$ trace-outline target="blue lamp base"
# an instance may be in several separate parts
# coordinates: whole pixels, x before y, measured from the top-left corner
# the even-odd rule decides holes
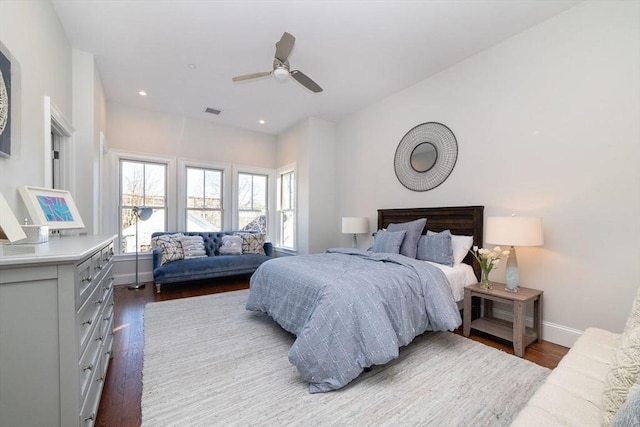
[[[515,249],[512,245],[510,248],[509,258],[508,256],[505,272],[505,276],[506,290],[513,292],[517,292],[518,288],[519,280],[519,275],[518,270],[516,253]]]

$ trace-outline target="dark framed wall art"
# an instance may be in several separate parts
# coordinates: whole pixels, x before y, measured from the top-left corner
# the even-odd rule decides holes
[[[11,62],[7,50],[0,44],[0,157],[9,157],[11,154],[11,123],[12,107],[11,99],[12,90],[11,79],[12,75],[11,68]]]

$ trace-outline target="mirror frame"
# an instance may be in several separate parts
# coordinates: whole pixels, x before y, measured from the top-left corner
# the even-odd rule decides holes
[[[427,191],[437,187],[448,178],[456,164],[458,152],[457,141],[452,131],[446,126],[437,122],[427,122],[416,126],[407,132],[401,140],[396,150],[394,160],[394,167],[397,178],[406,188],[415,191]],[[411,164],[411,156],[415,148],[424,143],[429,143],[436,148],[436,161],[431,168],[423,172],[416,171]]]

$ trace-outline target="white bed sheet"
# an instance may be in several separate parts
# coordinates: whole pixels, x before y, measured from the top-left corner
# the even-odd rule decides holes
[[[470,265],[463,263],[458,264],[452,267],[428,261],[424,261],[432,265],[436,266],[444,272],[450,284],[455,301],[460,303],[464,298],[464,287],[479,282],[475,275],[473,269]]]

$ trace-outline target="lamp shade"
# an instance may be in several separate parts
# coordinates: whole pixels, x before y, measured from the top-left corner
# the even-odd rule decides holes
[[[364,217],[342,217],[342,233],[355,234],[364,234],[369,232],[369,223],[368,218]]]
[[[508,217],[489,217],[487,220],[486,234],[485,239],[487,243],[500,245],[519,246],[542,246],[544,242],[543,236],[542,221],[540,217],[525,217],[512,216]]]

